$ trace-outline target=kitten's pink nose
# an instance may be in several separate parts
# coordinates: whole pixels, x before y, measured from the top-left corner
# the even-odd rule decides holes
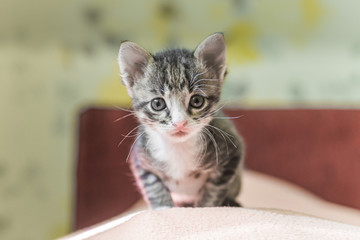
[[[176,127],[177,130],[181,130],[186,126],[187,122],[186,120],[182,121],[181,121],[173,123],[173,126]]]

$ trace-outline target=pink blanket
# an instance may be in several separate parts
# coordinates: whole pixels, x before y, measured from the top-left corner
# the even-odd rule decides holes
[[[153,211],[145,211],[136,215],[129,220],[113,228],[89,238],[90,239],[199,239],[291,239],[355,239],[360,239],[360,227],[292,213],[283,211],[222,207],[224,208],[176,208]]]

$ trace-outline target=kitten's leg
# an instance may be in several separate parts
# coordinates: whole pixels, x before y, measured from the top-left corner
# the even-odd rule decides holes
[[[199,207],[207,207],[222,206],[225,200],[228,190],[227,184],[225,183],[224,183],[220,185],[217,184],[212,181],[208,181],[202,189],[201,195],[202,194],[201,198],[196,205]]]
[[[130,166],[134,176],[137,184],[144,198],[148,203],[152,209],[167,208],[175,206],[174,205],[171,195],[168,189],[159,177],[148,170],[144,169],[143,167],[147,162],[144,154],[141,154],[141,150],[135,148],[132,153],[130,159]],[[140,154],[136,153],[140,152]]]
[[[241,203],[235,200],[238,195],[239,191],[241,188],[241,178],[240,174],[236,174],[236,176],[233,182],[233,184],[230,184],[228,189],[229,189],[228,193],[224,201],[221,206],[240,207],[242,207]]]
[[[151,206],[152,209],[165,208],[172,207],[175,205],[174,204],[169,191],[160,178],[154,174],[148,171],[142,169],[138,172],[140,181],[140,185],[141,185],[143,189],[142,190],[144,196],[148,202]]]
[[[235,202],[234,199],[240,190],[240,177],[237,170],[240,160],[240,156],[233,156],[228,162],[221,167],[221,172],[219,169],[217,173],[212,174],[208,179],[201,191],[202,196],[201,197],[196,206],[202,207],[206,207],[221,206],[225,203],[225,199],[229,199]]]

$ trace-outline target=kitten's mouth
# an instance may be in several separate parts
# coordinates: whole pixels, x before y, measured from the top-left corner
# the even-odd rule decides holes
[[[179,131],[177,131],[171,134],[172,136],[181,137],[186,136],[188,133],[181,130]]]

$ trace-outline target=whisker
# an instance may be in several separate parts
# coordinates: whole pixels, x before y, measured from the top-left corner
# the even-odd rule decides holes
[[[141,133],[134,141],[130,149],[126,159],[126,162],[128,162],[128,159],[132,151],[132,150],[136,143],[145,132],[145,131]]]
[[[120,146],[127,137],[129,137],[130,134],[135,130],[141,126],[140,124],[139,126],[138,126],[134,128],[124,136],[124,137],[120,142],[118,145],[118,148]]]
[[[116,105],[111,105],[114,107],[121,110],[134,113],[136,112],[133,110],[128,109],[124,108],[122,108]]]
[[[223,138],[225,142],[227,151],[227,155],[229,156],[228,145],[224,135],[222,132],[224,132],[222,130],[218,128],[211,125],[207,125],[207,126],[212,127],[220,133],[220,134]]]
[[[219,111],[226,106],[225,105],[224,103],[223,105],[216,110],[212,112],[213,114],[218,112]]]
[[[191,85],[194,81],[194,79],[195,81],[197,77],[206,73],[210,70],[208,69],[204,71],[204,72],[196,74],[193,78],[192,76],[191,83]]]
[[[201,81],[207,80],[208,81],[218,81],[218,79],[200,79],[196,80],[196,82]]]
[[[230,137],[234,138],[234,136],[226,132],[219,128],[212,125],[206,125],[212,127],[220,131],[221,131],[226,135]]]
[[[200,88],[196,87],[194,91],[198,90],[199,91],[205,96],[207,96],[207,94]]]
[[[203,81],[220,81],[217,79],[199,79],[195,81],[194,84],[196,84]]]
[[[191,78],[190,83],[190,90],[192,90],[194,86],[194,82],[195,82],[197,77],[202,75],[208,72],[210,70],[208,69],[204,70],[206,71],[197,74]]]
[[[221,88],[219,86],[206,84],[200,84],[195,86],[198,88],[201,87],[210,87]]]
[[[204,136],[202,131],[200,132],[200,136],[202,143],[202,149],[201,154],[199,158],[199,160],[201,160],[206,156],[207,150],[207,144],[206,137]],[[205,149],[204,147],[205,145]]]
[[[127,136],[122,134],[121,136],[126,137],[124,138],[129,137],[134,137],[138,135],[137,133],[132,135]]]
[[[239,98],[232,99],[230,100],[231,99],[224,100],[226,99],[222,99],[221,103],[228,104],[226,105],[231,104],[229,105],[237,104],[243,100],[243,97],[239,97]]]
[[[203,129],[207,132],[205,132],[209,137],[213,144],[215,149],[216,159],[217,166],[219,164],[218,155],[218,150],[220,151],[217,144],[215,139],[211,132],[206,127]]]
[[[237,119],[242,117],[245,115],[240,115],[240,116],[226,117],[227,116],[221,117],[214,117],[212,118],[219,119]]]
[[[113,121],[114,123],[122,120],[123,119],[124,119],[130,116],[135,115],[135,113],[132,113],[128,114]]]
[[[221,133],[225,134],[225,135],[228,139],[233,145],[236,149],[237,148],[236,144],[229,138],[231,137],[235,139],[235,137],[228,133],[222,130],[221,129],[211,125],[208,125],[208,126],[213,128],[220,132]],[[224,140],[226,141],[225,138]]]
[[[208,117],[213,115],[219,111],[226,106],[224,105],[226,104],[223,105],[217,109],[200,118],[197,120],[201,120]]]

